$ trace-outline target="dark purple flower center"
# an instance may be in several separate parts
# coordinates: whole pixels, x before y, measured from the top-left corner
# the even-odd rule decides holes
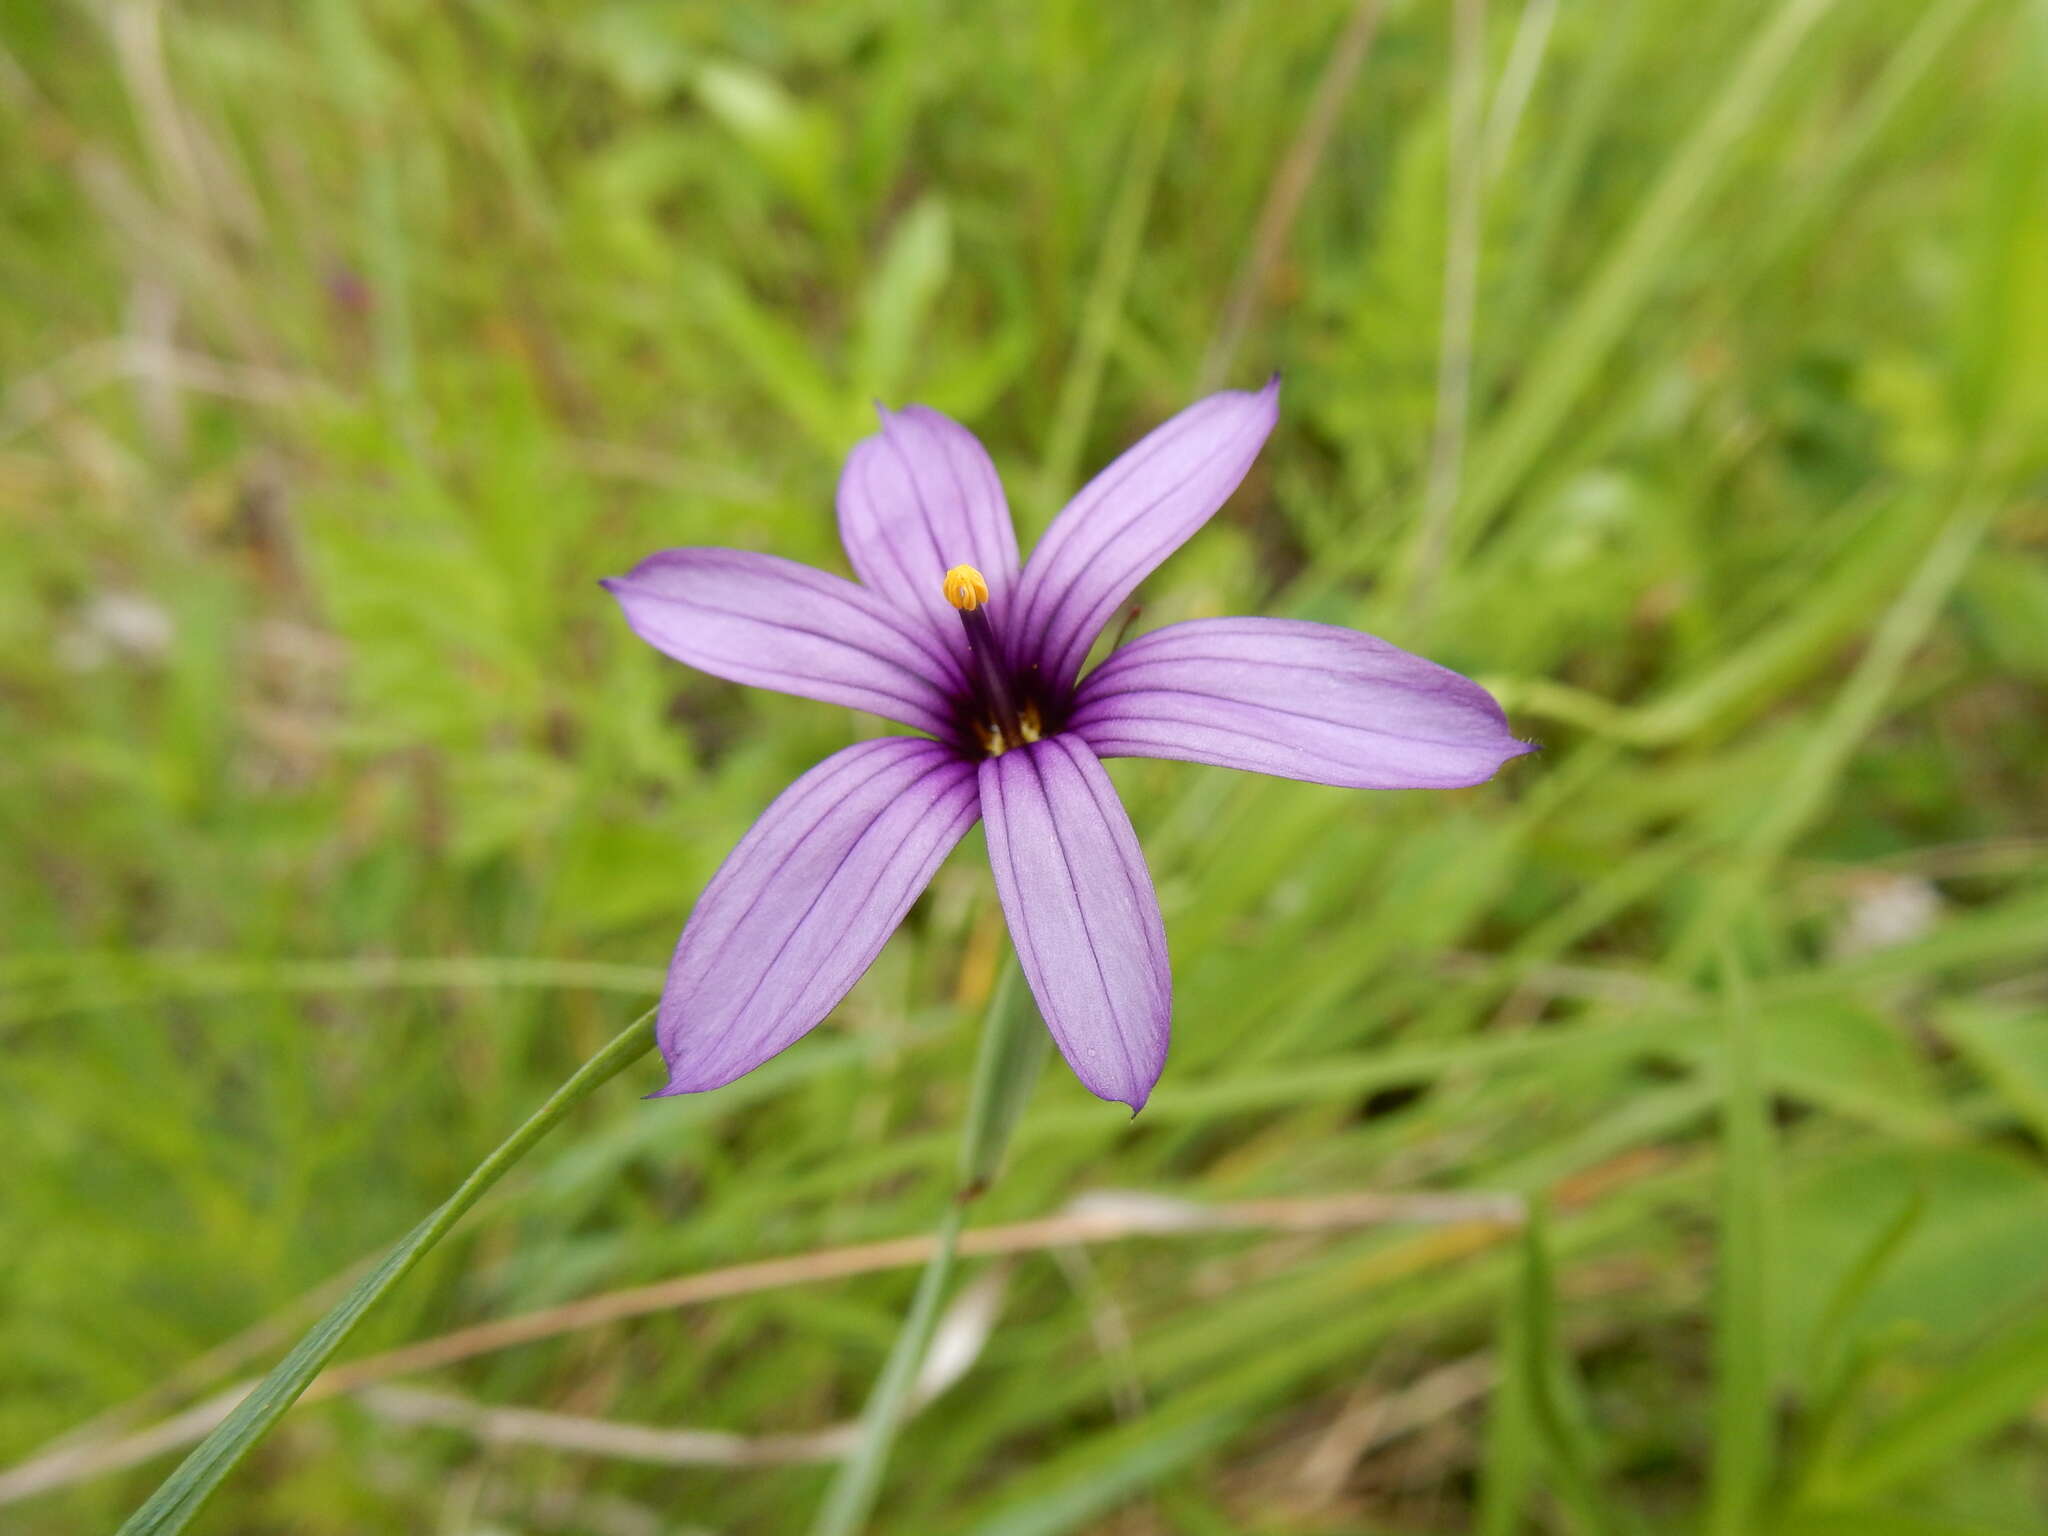
[[[977,569],[962,564],[947,571],[942,590],[959,614],[968,640],[970,689],[960,700],[959,723],[961,744],[974,756],[993,757],[1056,733],[1067,712],[1046,695],[1037,661],[1016,662],[1003,647],[989,616],[987,583]]]

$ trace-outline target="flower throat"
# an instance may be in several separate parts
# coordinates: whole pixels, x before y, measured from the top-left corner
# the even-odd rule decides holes
[[[987,609],[989,590],[984,575],[971,565],[956,565],[947,571],[941,584],[946,599],[958,612],[967,635],[973,687],[985,714],[972,725],[978,743],[991,757],[1040,739],[1044,734],[1042,717],[1034,700],[1019,700],[1004,666]]]

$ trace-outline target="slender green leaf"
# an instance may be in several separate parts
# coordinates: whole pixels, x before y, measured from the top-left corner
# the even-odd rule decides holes
[[[1869,1245],[1844,1275],[1814,1327],[1809,1345],[1810,1375],[1819,1382],[1834,1374],[1834,1357],[1840,1349],[1852,1317],[1919,1226],[1928,1206],[1923,1192],[1917,1188],[1908,1191],[1895,1216],[1874,1231]]]
[[[994,1182],[1018,1122],[1030,1100],[1050,1048],[1051,1038],[1013,954],[1006,962],[991,997],[979,1049],[966,1128],[962,1143],[961,1173],[963,1194],[970,1199]]]
[[[930,322],[930,311],[946,283],[952,262],[952,227],[944,201],[930,196],[909,209],[893,229],[865,295],[855,361],[855,379],[860,391],[880,398],[884,404],[901,403],[902,392],[911,379],[911,361]]]
[[[2048,1016],[2032,1011],[2016,1012],[1961,1005],[1942,1012],[1940,1028],[2036,1136],[2048,1142]]]
[[[873,1506],[918,1368],[924,1357],[953,1268],[965,1212],[964,1203],[950,1199],[935,1230],[935,1249],[922,1272],[912,1301],[862,1415],[859,1438],[835,1478],[813,1526],[814,1536],[850,1536],[862,1529]]]
[[[1521,1278],[1517,1299],[1521,1314],[1515,1331],[1525,1355],[1520,1367],[1529,1385],[1534,1419],[1542,1439],[1550,1484],[1578,1529],[1594,1536],[1618,1536],[1628,1528],[1601,1484],[1603,1459],[1574,1369],[1560,1335],[1545,1212],[1540,1202],[1532,1202],[1523,1235]]]
[[[961,1184],[940,1218],[933,1250],[883,1369],[866,1403],[857,1440],[833,1481],[813,1527],[815,1536],[852,1536],[863,1528],[877,1497],[915,1376],[927,1349],[951,1272],[968,1204],[987,1189],[1000,1168],[1008,1143],[1040,1074],[1049,1038],[1013,952],[1007,958],[984,1014],[980,1054],[967,1116],[961,1135]]]
[[[1754,1530],[1772,1466],[1774,1309],[1771,1288],[1770,1210],[1775,1164],[1758,1021],[1741,959],[1731,952],[1723,958],[1724,1003],[1721,1204],[1715,1305],[1714,1456],[1706,1526],[1721,1536],[1745,1536]]]
[[[1139,1492],[1213,1447],[1239,1426],[1230,1416],[1213,1415],[1170,1426],[1134,1445],[1111,1462],[1073,1480],[1065,1486],[1020,1503],[973,1527],[971,1536],[1056,1536],[1084,1528]]]
[[[1525,1285],[1510,1289],[1502,1299],[1496,1346],[1499,1374],[1489,1408],[1477,1527],[1479,1536],[1513,1536],[1519,1531],[1540,1462],[1541,1450],[1535,1404],[1534,1361],[1527,1327],[1529,1311]]]
[[[346,1340],[365,1314],[452,1229],[464,1213],[583,1099],[641,1057],[654,1045],[651,1010],[592,1057],[468,1176],[447,1201],[420,1223],[311,1330],[211,1434],[199,1444],[122,1527],[119,1536],[166,1536],[184,1529],[225,1476],[276,1423]]]
[[[1771,104],[1803,40],[1836,0],[1790,0],[1774,8],[1706,115],[1671,160],[1627,231],[1614,244],[1581,296],[1554,325],[1511,406],[1472,456],[1470,477],[1460,504],[1460,530],[1468,533],[1495,512],[1550,441],[1611,347],[1656,283],[1668,256],[1695,222],[1706,199],[1734,169],[1742,142]]]
[[[1946,1368],[1912,1405],[1877,1430],[1844,1465],[1830,1472],[1814,1496],[1823,1503],[1869,1500],[1913,1479],[2029,1410],[2048,1390],[2048,1312],[1999,1334],[1963,1361]]]

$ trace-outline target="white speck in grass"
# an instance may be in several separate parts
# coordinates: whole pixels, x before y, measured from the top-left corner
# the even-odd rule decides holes
[[[57,663],[71,672],[95,671],[117,661],[154,662],[166,655],[175,637],[175,625],[168,611],[151,599],[134,593],[107,591],[93,595],[56,637],[54,652]]]

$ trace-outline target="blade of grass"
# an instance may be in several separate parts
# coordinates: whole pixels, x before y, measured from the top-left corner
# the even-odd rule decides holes
[[[951,1199],[936,1228],[933,1253],[921,1276],[910,1307],[862,1415],[859,1441],[832,1484],[813,1528],[815,1536],[850,1536],[862,1528],[872,1508],[907,1403],[910,1388],[925,1353],[954,1264],[966,1208],[959,1199]]]
[[[1035,1086],[1050,1047],[1051,1035],[1043,1026],[1019,967],[1012,960],[1005,965],[991,996],[990,1014],[999,1024],[984,1031],[977,1062],[966,1132],[962,1139],[961,1178],[969,1199],[986,1189],[1000,1172],[1004,1152]]]
[[[1835,1290],[1814,1329],[1809,1351],[1812,1373],[1816,1379],[1826,1379],[1839,1373],[1837,1359],[1851,1318],[1919,1226],[1928,1206],[1924,1190],[1910,1189],[1899,1210],[1874,1236]]]
[[[446,1235],[475,1203],[579,1102],[645,1054],[654,1044],[651,1009],[595,1054],[466,1178],[449,1199],[417,1226],[309,1332],[217,1429],[198,1445],[121,1528],[118,1536],[165,1536],[184,1529],[226,1475],[275,1424],[342,1345],[364,1315]]]
[[[1706,1529],[1721,1536],[1740,1536],[1753,1531],[1772,1465],[1772,1325],[1769,1206],[1775,1162],[1757,1021],[1741,960],[1731,952],[1723,958],[1726,1027],[1724,1036],[1720,1247],[1715,1310],[1714,1453]]]
[[[978,1066],[961,1141],[960,1187],[939,1220],[931,1253],[899,1332],[862,1415],[858,1440],[830,1487],[813,1527],[816,1536],[852,1536],[864,1526],[873,1506],[955,1262],[967,1204],[986,1190],[1000,1167],[1007,1144],[1040,1073],[1049,1037],[1013,955],[1007,962],[986,1009]]]
[[[1163,164],[1169,133],[1185,78],[1182,66],[1172,58],[1161,66],[1144,98],[1131,138],[1126,172],[1105,229],[1100,259],[1084,302],[1075,354],[1065,374],[1053,417],[1053,427],[1035,488],[1034,504],[1042,521],[1074,484],[1089,422],[1093,418],[1107,357],[1135,272],[1142,238]]]
[[[2048,1387],[2048,1314],[2000,1333],[1963,1361],[1945,1370],[1929,1390],[1869,1438],[1853,1456],[1818,1483],[1813,1502],[1826,1505],[1871,1500],[1931,1469],[2027,1410]]]
[[[1490,1403],[1480,1481],[1477,1536],[1517,1536],[1531,1491],[1540,1451],[1530,1370],[1531,1354],[1526,1324],[1527,1311],[1520,1288],[1510,1288],[1500,1309],[1498,1344],[1501,1374]]]
[[[1985,1524],[1948,1515],[1918,1515],[1883,1506],[1861,1506],[1853,1508],[1797,1514],[1774,1528],[1774,1536],[2026,1536],[2021,1530],[2006,1524]]]
[[[90,952],[64,969],[111,979],[88,978],[76,985],[54,965],[47,968],[53,978],[52,990],[22,997],[0,995],[0,1029],[12,1029],[82,1012],[148,1007],[168,999],[234,995],[487,988],[571,988],[644,997],[659,991],[663,973],[654,967],[540,958],[378,959],[291,961],[248,961],[219,956],[119,956]]]
[[[1452,7],[1446,231],[1434,420],[1422,510],[1415,536],[1416,553],[1400,601],[1413,625],[1426,616],[1444,557],[1463,472],[1471,394],[1476,297],[1486,175],[1484,146],[1485,0],[1456,0]]]
[[[1053,1536],[1076,1529],[1109,1512],[1136,1493],[1225,1440],[1239,1425],[1227,1415],[1210,1415],[1183,1425],[1168,1425],[1090,1475],[1039,1498],[1011,1508],[973,1527],[973,1536]]]
[[[1599,1483],[1600,1458],[1577,1381],[1558,1336],[1555,1289],[1547,1233],[1547,1218],[1541,1202],[1532,1202],[1523,1232],[1521,1269],[1516,1301],[1520,1314],[1516,1332],[1525,1354],[1518,1367],[1528,1383],[1534,1422],[1546,1450],[1553,1487],[1577,1528],[1601,1536],[1618,1536],[1627,1529]]]
[[[1825,1487],[1832,1469],[1844,1459],[1852,1409],[1872,1375],[1911,1333],[1910,1327],[1881,1328],[1841,1342],[1857,1309],[1919,1226],[1928,1201],[1918,1188],[1911,1191],[1897,1216],[1880,1229],[1837,1286],[1814,1332],[1808,1351],[1809,1398],[1798,1425],[1797,1450],[1787,1457],[1787,1501],[1795,1510],[1805,1503],[1809,1490]]]
[[[1308,191],[1333,136],[1340,113],[1372,49],[1384,10],[1384,0],[1357,0],[1339,38],[1329,54],[1297,133],[1270,180],[1249,252],[1232,285],[1222,321],[1211,340],[1198,374],[1197,395],[1205,395],[1223,386],[1274,271],[1283,256]]]
[[[2008,1013],[1985,1007],[1958,1006],[1943,1012],[1938,1028],[2035,1135],[2048,1142],[2048,1026],[2036,1012]]]
[[[1694,225],[1701,208],[1733,166],[1737,149],[1768,108],[1801,42],[1836,0],[1795,0],[1774,10],[1707,115],[1676,153],[1636,217],[1536,361],[1497,428],[1471,460],[1470,473],[1450,535],[1452,553],[1499,508],[1566,419],[1601,362],[1664,271],[1666,258]]]
[[[1913,576],[1878,624],[1871,644],[1761,817],[1756,821],[1729,868],[1705,898],[1690,925],[1673,947],[1670,975],[1689,975],[1720,939],[1728,922],[1754,900],[1781,855],[1821,809],[1855,751],[1875,726],[1915,650],[1935,622],[1991,524],[2000,503],[1981,488],[1971,488],[1947,518]]]
[[[1557,0],[1524,0],[1509,54],[1486,115],[1483,166],[1489,180],[1504,169],[1543,62],[1556,18]]]
[[[937,1242],[930,1234],[757,1260],[605,1293],[476,1325],[354,1360],[324,1372],[307,1387],[301,1402],[321,1401],[519,1345],[732,1297],[930,1263]],[[1517,1221],[1521,1206],[1510,1198],[1480,1194],[1405,1195],[1372,1193],[1197,1206],[1161,1201],[1106,1210],[1084,1204],[1051,1216],[964,1230],[957,1246],[962,1256],[1004,1256],[1052,1251],[1055,1255],[1132,1238],[1265,1231],[1305,1234],[1382,1224],[1432,1226]],[[0,1506],[132,1466],[199,1440],[222,1422],[253,1385],[245,1382],[162,1421],[112,1440],[105,1435],[124,1420],[109,1418],[76,1429],[57,1446],[0,1472]],[[142,1406],[133,1402],[120,1411],[131,1418]]]

